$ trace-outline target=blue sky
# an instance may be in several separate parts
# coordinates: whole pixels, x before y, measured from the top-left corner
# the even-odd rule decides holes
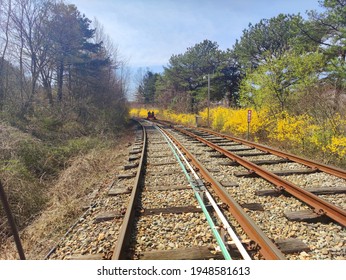
[[[170,57],[174,54],[184,53],[186,49],[206,39],[217,42],[221,50],[225,50],[232,47],[237,39],[241,37],[243,30],[247,28],[249,23],[255,24],[264,18],[276,17],[279,13],[292,14],[301,13],[304,17],[307,10],[321,10],[318,0],[66,0],[74,5],[92,21],[95,17],[104,27],[105,31],[118,47],[121,55],[128,61],[128,65],[133,73],[139,68],[148,68],[155,72],[162,71],[162,66],[166,66]]]

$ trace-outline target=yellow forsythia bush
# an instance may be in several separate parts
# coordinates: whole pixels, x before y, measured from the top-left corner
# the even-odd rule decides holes
[[[194,114],[177,114],[173,112],[167,110],[163,110],[158,114],[160,114],[159,118],[163,119],[177,123],[188,125],[195,125],[196,119]]]
[[[346,164],[346,136],[335,133],[341,128],[346,128],[346,120],[339,116],[335,116],[332,122],[328,121],[324,123],[316,123],[312,117],[306,114],[297,116],[291,115],[287,112],[283,112],[275,117],[269,113],[268,109],[263,109],[258,111],[252,109],[252,115],[250,125],[250,134],[252,139],[258,139],[261,141],[269,139],[278,143],[285,147],[293,149],[296,153],[302,151],[306,153],[320,151],[333,158],[335,162],[339,161],[342,164]],[[210,127],[215,130],[241,137],[246,137],[248,127],[247,118],[249,109],[234,109],[222,107],[210,108],[209,115]],[[146,118],[148,110],[154,111],[157,118],[182,124],[196,126],[196,114],[177,114],[168,110],[148,109],[140,108],[130,110],[130,115],[134,117],[141,117]],[[200,120],[203,125],[207,125],[208,119],[208,110],[205,109],[199,113]]]
[[[336,155],[345,160],[346,154],[346,137],[344,136],[338,136],[340,137],[333,136],[330,142],[324,149],[324,150]]]
[[[148,115],[148,111],[152,112],[153,110],[155,115],[157,115],[160,110],[156,109],[148,108],[150,109],[144,108],[132,108],[129,113],[131,117],[133,117],[146,118]]]
[[[155,115],[158,119],[161,119],[183,124],[190,125],[194,125],[196,119],[194,114],[177,114],[171,111],[167,110],[163,110],[148,108],[150,109],[140,108],[132,108],[129,113],[131,117],[133,117],[146,118],[148,115],[148,111],[152,112],[153,110]]]
[[[210,125],[212,129],[227,133],[233,134],[239,136],[243,136],[247,133],[248,127],[248,110],[252,110],[251,117],[250,128],[250,132],[253,134],[259,133],[261,131],[266,129],[270,122],[269,121],[268,114],[267,110],[262,110],[260,113],[252,109],[233,109],[221,107],[217,107],[210,109]],[[199,113],[203,120],[203,123],[207,124],[207,109],[204,110]]]
[[[279,118],[277,118],[275,124],[274,122],[273,128],[270,132],[268,136],[270,139],[274,139],[280,141],[285,141],[289,140],[292,143],[302,145],[300,144],[306,143],[313,134],[318,128],[317,126],[313,124],[313,120],[310,116],[306,115],[294,116],[290,116],[287,112],[283,112]]]

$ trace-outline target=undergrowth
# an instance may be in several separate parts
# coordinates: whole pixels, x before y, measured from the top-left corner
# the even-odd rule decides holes
[[[93,151],[95,152],[103,150],[115,144],[116,134],[103,134],[99,135],[91,134],[86,136],[66,135],[56,138],[46,137],[48,132],[47,127],[43,127],[34,131],[41,131],[41,133],[27,133],[13,127],[8,124],[0,122],[0,179],[5,189],[18,228],[21,229],[25,226],[37,215],[45,208],[49,198],[48,191],[57,179],[62,171],[67,169],[71,164],[75,158],[85,155]],[[0,240],[10,234],[3,208],[1,205],[0,210]],[[40,139],[32,134],[44,136]],[[55,124],[45,124],[50,126]]]

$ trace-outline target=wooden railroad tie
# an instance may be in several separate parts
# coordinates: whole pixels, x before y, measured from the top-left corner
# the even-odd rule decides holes
[[[127,170],[135,168],[139,166],[139,163],[131,163],[133,164],[128,164],[124,166],[124,170]]]
[[[224,187],[239,187],[239,184],[235,182],[231,181],[221,181],[221,185]]]
[[[291,221],[308,222],[314,223],[319,222],[326,222],[330,221],[330,218],[324,215],[320,215],[316,213],[311,210],[300,210],[302,211],[286,212],[284,213],[285,217],[289,220]]]
[[[225,158],[227,157],[223,154],[217,154],[213,155],[210,155],[211,158]]]
[[[120,212],[114,211],[109,211],[111,212],[106,212],[102,213],[95,217],[94,222],[94,223],[98,223],[106,221],[108,221],[112,220],[116,218],[120,218],[124,216]]]
[[[254,148],[252,147],[247,147],[245,148],[240,148],[236,149],[238,148],[234,149],[228,149],[228,151],[232,152],[236,152],[245,151],[254,150]]]
[[[165,144],[168,142],[164,141],[155,141],[157,142],[153,141],[154,142],[148,141],[149,144]]]
[[[204,246],[199,246],[201,247],[182,248],[170,250],[160,250],[150,251],[144,252],[139,255],[139,260],[191,260],[224,259],[221,252],[216,252],[211,251],[208,247]],[[304,242],[298,239],[282,239],[278,240],[274,240],[276,244],[281,251],[286,254],[294,253],[298,253],[303,251],[307,252],[311,250]],[[234,243],[229,242],[230,252],[232,257],[240,257],[240,253]]]
[[[121,174],[116,177],[119,179],[128,179],[133,178],[137,175],[134,173],[130,173],[126,174]]]
[[[287,159],[278,159],[276,160],[258,160],[250,161],[254,164],[259,165],[270,165],[284,163],[288,163],[292,162],[291,160]]]
[[[110,196],[114,196],[122,194],[127,194],[131,193],[131,189],[129,188],[118,188],[114,187],[108,191],[108,195]]]
[[[259,156],[268,155],[268,153],[266,152],[254,152],[252,153],[240,153],[236,155],[243,157]]]
[[[346,193],[346,186],[337,186],[335,187],[318,187],[305,189],[305,190],[317,195],[335,194],[339,194]],[[289,194],[283,191],[279,191],[275,189],[269,189],[267,190],[257,190],[255,193],[256,195],[261,196],[279,196],[283,194],[288,195],[290,195]]]
[[[219,137],[215,137],[211,136],[213,137],[204,137],[206,140],[211,141],[215,141],[215,142],[219,141],[223,141],[224,139]]]
[[[188,139],[187,141],[191,143],[196,144],[200,143],[200,141],[192,139]]]
[[[240,204],[242,207],[252,211],[264,211],[264,210],[263,206],[259,203],[243,203],[245,204]]]
[[[74,255],[68,256],[64,259],[69,260],[105,260],[103,252],[98,254],[94,254],[82,255]]]
[[[309,168],[310,169],[302,169],[290,170],[286,170],[268,171],[276,175],[281,176],[297,175],[306,174],[310,174],[318,172],[318,170]],[[235,171],[234,176],[239,177],[255,177],[260,176],[256,174],[258,173],[252,172],[247,171],[245,172],[236,172]]]
[[[143,209],[140,213],[140,215],[147,216],[152,215],[169,214],[194,213],[198,213],[203,211],[200,207],[190,206],[182,206],[180,207],[169,207],[161,208]],[[246,204],[241,204],[242,207],[248,209],[252,211],[264,211],[264,209],[262,205],[258,203],[244,203]],[[206,205],[208,209],[209,208],[212,209],[212,205]]]
[[[129,156],[129,160],[128,158],[129,161],[134,161],[140,159],[140,155],[133,155]]]
[[[206,147],[207,145],[203,143],[200,143],[195,145],[198,147]]]
[[[141,150],[133,150],[129,152],[130,155],[137,154],[141,153],[143,151]]]
[[[215,168],[210,167],[212,168],[207,168],[208,171],[214,173],[218,173],[221,171],[219,169]]]
[[[259,165],[271,165],[283,163],[288,163],[293,162],[287,159],[279,159],[277,160],[258,160],[250,161],[254,164]],[[219,165],[230,166],[236,166],[240,164],[234,161],[229,161],[227,162],[223,162],[219,163]]]
[[[239,143],[232,143],[226,142],[224,143],[223,143],[219,146],[231,147],[235,146],[239,146],[243,144]]]
[[[200,260],[215,259],[219,259],[219,260],[223,259],[221,252],[212,253],[208,247],[203,246],[203,247],[182,248],[178,249],[168,250],[162,250],[150,251],[144,252],[139,255],[139,260]]]
[[[286,254],[298,253],[303,251],[307,252],[310,251],[310,248],[302,241],[298,239],[291,238],[289,239],[281,239],[275,240],[276,245],[277,245],[280,250],[281,251]]]
[[[233,161],[228,161],[226,162],[222,162],[218,163],[219,165],[224,166],[235,166],[239,165],[237,162]]]

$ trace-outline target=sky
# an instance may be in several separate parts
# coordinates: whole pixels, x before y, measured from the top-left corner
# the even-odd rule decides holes
[[[122,59],[126,60],[130,70],[133,74],[140,68],[144,69],[148,68],[154,72],[161,72],[164,66],[168,66],[169,58],[174,54],[182,54],[190,47],[207,39],[218,43],[220,50],[231,49],[237,39],[241,39],[242,31],[248,27],[249,23],[256,24],[262,19],[268,19],[276,16],[281,13],[288,14],[300,14],[305,17],[307,10],[322,10],[317,0],[67,0],[68,3],[75,4],[80,12],[93,21],[95,17],[104,28],[105,33],[109,36],[117,47]]]

